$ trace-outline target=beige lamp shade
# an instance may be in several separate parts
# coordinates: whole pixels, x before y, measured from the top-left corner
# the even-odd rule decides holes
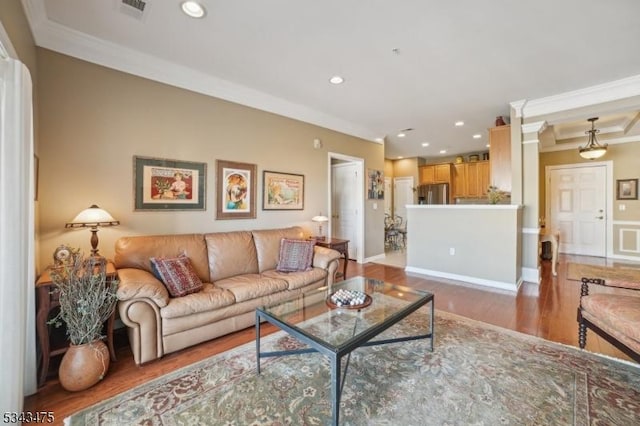
[[[105,210],[100,208],[96,205],[91,205],[90,207],[82,211],[70,222],[66,223],[65,228],[74,228],[89,227],[92,234],[91,239],[92,251],[91,249],[92,256],[98,256],[98,237],[97,235],[98,227],[116,226],[120,224],[120,222],[116,220]]]
[[[323,240],[325,238],[323,234],[322,228],[322,224],[329,221],[329,218],[320,214],[321,215],[314,216],[311,220],[317,223],[319,228],[318,236],[314,237],[317,239]]]

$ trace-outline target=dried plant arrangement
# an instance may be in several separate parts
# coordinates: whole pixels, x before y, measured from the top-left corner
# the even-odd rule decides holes
[[[490,204],[497,204],[501,202],[507,195],[507,193],[498,189],[496,186],[488,186],[487,197]]]
[[[51,271],[51,277],[56,290],[59,294],[60,311],[49,323],[59,327],[64,321],[67,329],[67,334],[72,345],[80,345],[93,342],[104,337],[102,331],[104,322],[112,315],[117,299],[116,293],[118,284],[117,280],[106,281],[106,259],[99,257],[86,257],[79,255],[71,262],[64,265],[53,267]]]

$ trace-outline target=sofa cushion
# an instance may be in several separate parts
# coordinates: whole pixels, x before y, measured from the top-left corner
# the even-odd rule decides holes
[[[176,258],[158,258],[152,257],[150,260],[154,274],[163,282],[172,297],[179,297],[200,291],[203,287],[203,283],[199,278],[194,270],[188,257],[184,256],[180,256]]]
[[[181,234],[177,235],[135,236],[122,237],[116,240],[114,262],[117,269],[130,268],[135,268],[152,272],[149,260],[151,257],[172,258],[182,255],[188,256],[192,266],[202,282],[209,282],[209,268],[207,248],[203,234]]]
[[[279,258],[276,270],[280,272],[289,272],[304,271],[308,270],[311,266],[313,258],[315,242],[312,240],[305,240],[289,239],[283,238],[280,243]]]
[[[259,273],[269,270],[276,269],[279,257],[280,243],[283,238],[294,239],[304,239],[305,235],[305,230],[301,227],[295,226],[293,227],[277,229],[256,230],[252,231],[253,238],[256,250],[259,270]]]
[[[288,289],[291,290],[297,289],[319,281],[324,281],[327,275],[327,271],[325,269],[317,268],[313,268],[306,271],[298,272],[278,272],[277,270],[265,271],[262,276],[283,280],[288,283]]]
[[[238,275],[258,273],[258,264],[255,246],[251,232],[247,231],[236,231],[234,232],[210,233],[205,235],[206,246],[208,251],[209,275],[209,282],[217,283],[217,281]]]
[[[635,342],[634,346],[637,351],[640,346],[640,327],[637,326],[640,322],[640,297],[606,294],[593,294],[591,295],[582,297],[580,302],[583,309],[583,314],[586,318],[607,331],[614,330]]]
[[[245,274],[217,281],[215,286],[229,290],[235,297],[237,303],[265,296],[278,292],[286,290],[288,286],[287,282],[278,279],[262,276],[258,274]]]
[[[235,297],[229,291],[217,287],[210,283],[204,283],[202,291],[190,294],[183,297],[171,299],[167,305],[160,310],[160,314],[162,318],[177,318],[203,312],[207,312],[233,305],[235,302]]]

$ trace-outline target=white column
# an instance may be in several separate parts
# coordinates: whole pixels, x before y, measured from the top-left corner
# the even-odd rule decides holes
[[[524,208],[523,216],[522,259],[523,279],[528,282],[539,283],[541,279],[539,253],[539,214],[539,136],[547,127],[546,121],[522,124],[522,156],[523,160],[522,173],[523,180],[522,197]]]

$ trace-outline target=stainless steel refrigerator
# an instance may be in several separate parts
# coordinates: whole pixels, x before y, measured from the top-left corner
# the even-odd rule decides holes
[[[438,184],[424,184],[418,186],[418,200],[419,204],[449,204],[449,183],[440,183]]]

